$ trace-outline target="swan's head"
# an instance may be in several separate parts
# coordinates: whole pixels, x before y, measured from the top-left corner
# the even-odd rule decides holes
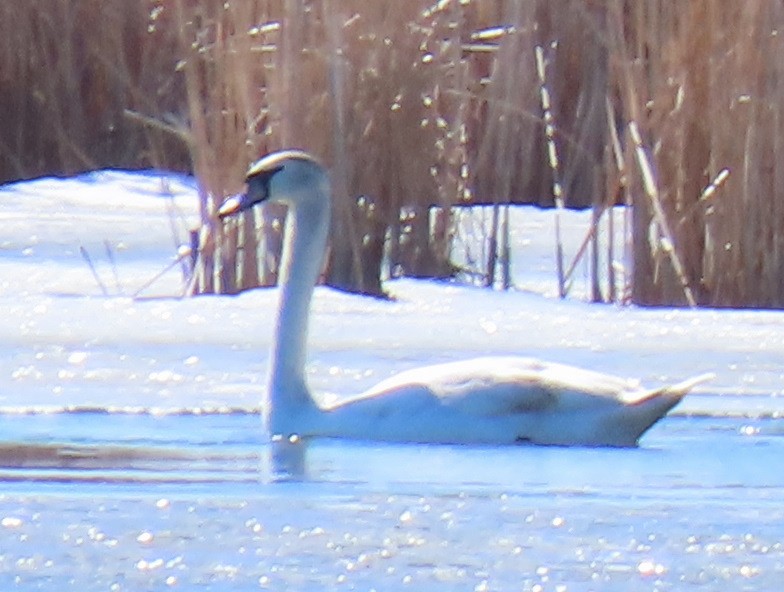
[[[218,217],[223,218],[247,210],[258,204],[269,201],[300,204],[315,200],[323,201],[328,191],[327,175],[321,164],[312,156],[304,151],[293,150],[270,153],[250,166],[246,176],[247,189],[245,193],[228,198],[219,208]]]

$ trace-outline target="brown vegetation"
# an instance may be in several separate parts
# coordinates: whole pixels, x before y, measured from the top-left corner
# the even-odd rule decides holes
[[[143,127],[123,114],[125,110],[147,114],[159,122],[180,115],[184,88],[172,72],[176,62],[175,40],[171,35],[156,29],[147,3],[117,0],[29,0],[22,2],[3,0],[0,7],[0,181],[32,177],[53,172],[68,174],[110,165],[132,167],[157,166],[184,170],[187,166],[187,153],[181,139],[157,128]]]
[[[784,185],[779,174],[778,139],[783,133],[781,75],[784,9],[774,2],[583,0],[400,0],[394,3],[357,0],[251,0],[220,2],[201,0],[35,0],[1,1],[0,12],[0,180],[108,166],[191,168],[200,180],[203,226],[193,292],[230,292],[275,281],[282,212],[265,210],[219,228],[211,215],[219,199],[240,189],[246,165],[269,150],[292,146],[311,150],[331,167],[336,204],[327,281],[340,287],[379,294],[385,252],[393,273],[435,276],[453,273],[450,261],[456,206],[481,203],[494,206],[483,277],[492,285],[505,260],[503,204],[524,202],[593,207],[595,224],[580,253],[592,261],[595,300],[624,299],[628,289],[635,303],[784,307]],[[616,253],[603,254],[594,236],[610,205],[632,205],[632,269],[621,286],[614,277]],[[564,293],[575,263],[560,256],[558,275]],[[601,259],[610,259],[607,273],[598,272]]]
[[[708,0],[680,3],[664,0],[631,4],[618,0],[612,3],[611,54],[618,57],[618,86],[626,120],[637,122],[655,172],[658,200],[674,236],[665,241],[660,224],[650,229],[654,201],[632,180],[626,189],[634,206],[634,300],[643,303],[686,302],[686,285],[697,303],[718,306],[784,307],[783,215],[784,193],[778,155],[779,138],[784,132],[782,116],[784,85],[782,76],[784,8],[778,3],[757,0],[735,3]],[[627,149],[624,167],[640,179],[632,164],[631,151]],[[670,262],[675,252],[682,268],[682,278]],[[711,184],[718,179],[722,184],[716,191]]]

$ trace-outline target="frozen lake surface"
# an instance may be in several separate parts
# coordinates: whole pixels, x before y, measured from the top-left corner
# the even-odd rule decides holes
[[[775,590],[783,573],[784,472],[779,469],[784,451],[784,434],[779,420],[711,417],[672,417],[655,426],[639,449],[567,449],[536,447],[393,446],[320,440],[310,444],[302,459],[288,457],[284,466],[273,464],[255,414],[151,415],[64,413],[0,418],[3,433],[0,508],[0,587],[5,590],[138,590],[143,589],[272,590]]]
[[[66,180],[47,179],[0,188],[0,446],[0,590],[499,590],[775,590],[784,577],[784,377],[784,315],[778,312],[641,309],[585,304],[579,294],[567,301],[555,300],[548,213],[525,207],[513,212],[516,292],[496,293],[469,287],[406,280],[388,283],[393,301],[370,300],[319,288],[315,298],[309,378],[316,391],[337,397],[353,394],[402,369],[486,354],[531,355],[641,379],[651,386],[709,371],[717,374],[642,438],[637,450],[385,445],[323,440],[273,451],[261,433],[259,415],[276,292],[264,289],[237,296],[179,300],[183,280],[176,265],[136,298],[130,297],[170,263],[197,211],[192,182],[185,177],[107,172]],[[579,246],[587,227],[587,214],[569,213],[564,222],[571,252]],[[104,294],[81,256],[80,246],[89,253],[108,295]]]

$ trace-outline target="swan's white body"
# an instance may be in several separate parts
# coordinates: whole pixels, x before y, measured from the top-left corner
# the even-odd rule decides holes
[[[369,391],[331,406],[317,406],[304,378],[307,329],[310,303],[325,252],[329,225],[330,193],[327,173],[309,154],[298,151],[272,153],[252,166],[248,174],[248,192],[228,201],[219,209],[221,218],[265,200],[285,202],[289,205],[285,242],[280,274],[281,292],[278,319],[273,344],[265,422],[271,436],[330,437],[397,442],[499,444],[528,442],[548,445],[633,446],[647,429],[663,416],[705,375],[662,389],[646,390],[627,380],[569,366],[516,357],[487,357],[408,370],[381,382]]]

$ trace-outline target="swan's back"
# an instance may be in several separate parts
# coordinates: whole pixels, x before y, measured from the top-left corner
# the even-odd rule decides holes
[[[469,360],[422,367],[402,372],[378,384],[363,396],[371,397],[412,384],[426,384],[444,404],[469,405],[473,413],[495,415],[516,410],[538,410],[555,406],[565,410],[590,408],[634,402],[648,392],[640,387],[638,382],[575,367],[522,357],[480,357]]]
[[[324,409],[335,429],[352,437],[378,440],[489,444],[530,443],[564,445],[588,445],[633,446],[644,431],[681,400],[693,382],[657,390],[645,390],[636,382],[588,370],[526,358],[506,357],[483,357],[461,362],[448,363],[408,370],[383,381],[365,393]]]

